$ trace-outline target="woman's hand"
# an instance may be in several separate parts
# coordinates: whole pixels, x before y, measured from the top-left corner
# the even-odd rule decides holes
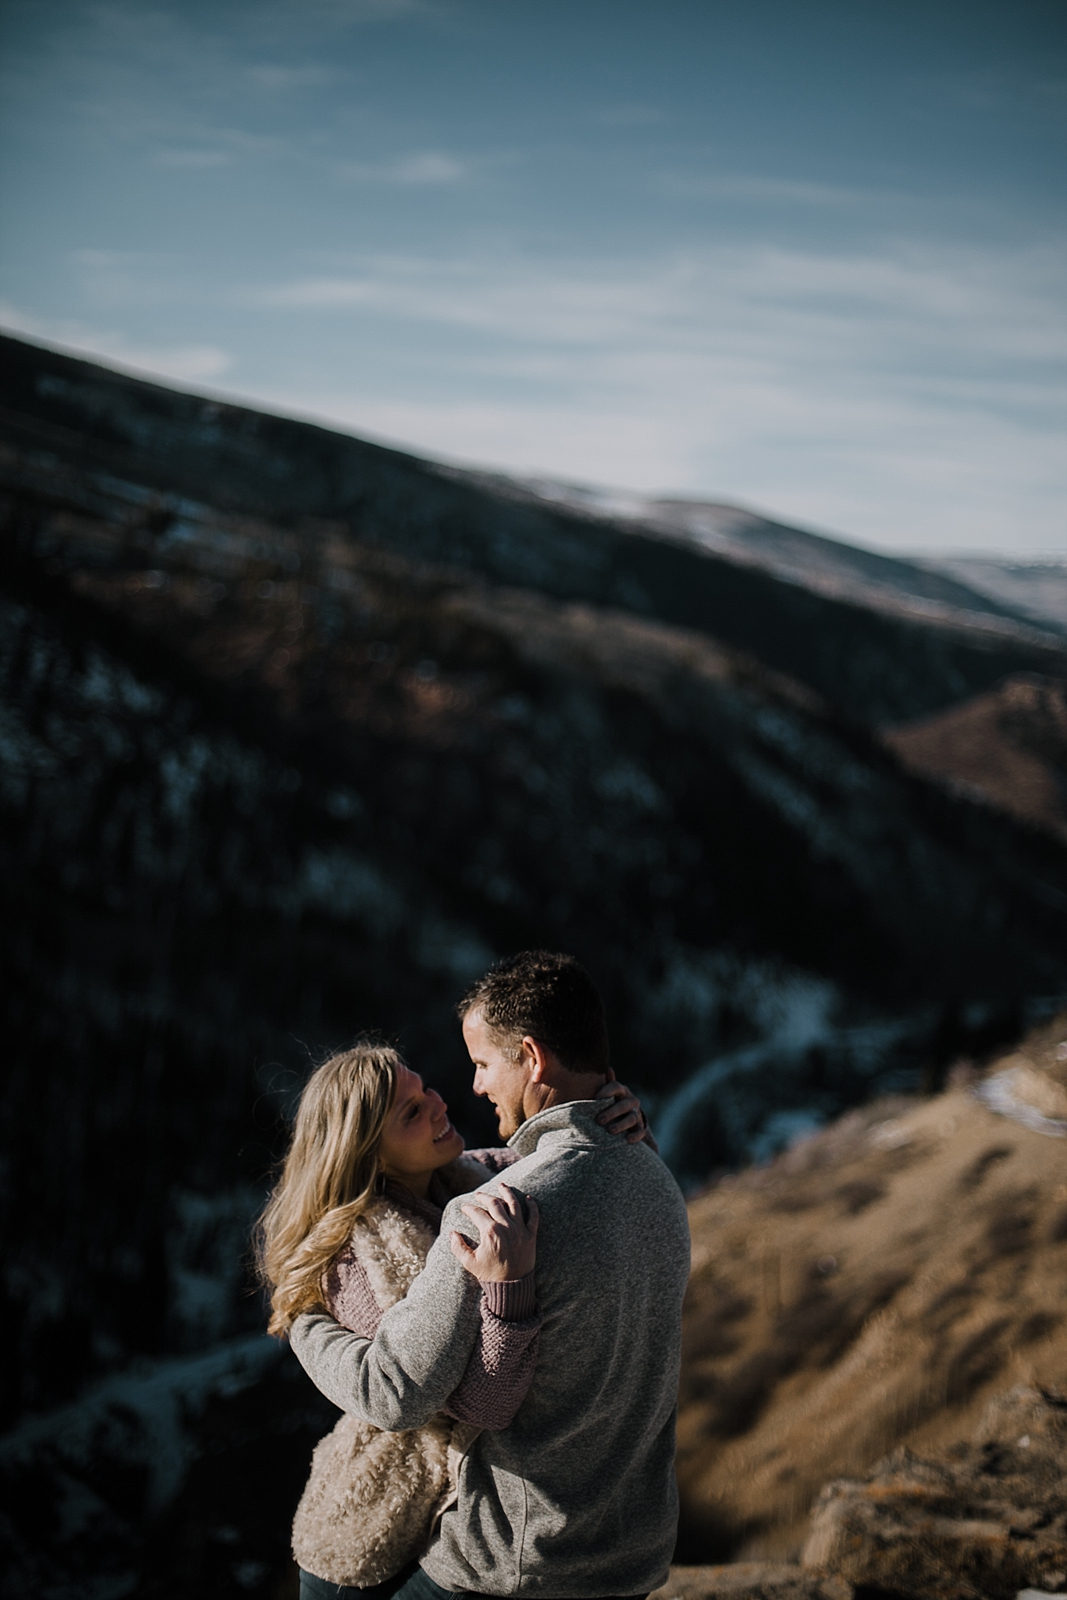
[[[523,1212],[523,1199],[516,1190],[502,1183],[499,1196],[478,1190],[461,1209],[476,1225],[481,1239],[475,1248],[457,1230],[450,1234],[450,1248],[465,1269],[482,1283],[513,1281],[523,1278],[534,1270],[539,1209],[532,1197],[525,1197],[525,1218]]]
[[[607,1101],[605,1109],[597,1114],[597,1122],[613,1134],[624,1136],[629,1143],[648,1142],[655,1151],[657,1147],[648,1130],[648,1122],[639,1100],[627,1087],[611,1079],[598,1091],[596,1099]]]

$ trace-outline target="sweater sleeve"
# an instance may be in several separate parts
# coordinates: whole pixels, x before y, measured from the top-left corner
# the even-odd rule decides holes
[[[324,1298],[327,1310],[335,1320],[350,1331],[372,1340],[384,1313],[374,1296],[366,1270],[350,1247],[346,1247],[331,1264],[324,1283]]]
[[[507,1147],[476,1149],[465,1153],[470,1156],[494,1173],[499,1173],[517,1162],[520,1158],[517,1152]]]
[[[509,1371],[515,1381],[529,1383],[526,1367],[537,1358],[532,1337],[521,1350],[522,1334],[508,1333],[487,1317],[483,1334],[482,1287],[451,1253],[448,1237],[454,1229],[469,1237],[473,1227],[461,1211],[463,1196],[450,1203],[443,1219],[442,1232],[406,1297],[385,1311],[372,1337],[343,1327],[331,1316],[309,1311],[297,1318],[290,1331],[291,1348],[316,1388],[342,1410],[391,1433],[420,1426],[445,1407],[461,1385],[481,1333],[484,1350],[474,1363],[488,1371]],[[509,1307],[502,1317],[488,1307],[498,1322],[529,1322]],[[512,1415],[526,1393],[512,1391]],[[472,1373],[472,1387],[480,1386]]]
[[[480,1309],[481,1322],[478,1337],[462,1381],[445,1406],[446,1413],[460,1421],[491,1431],[509,1426],[529,1390],[536,1367],[542,1319],[536,1305],[533,1273],[519,1281],[484,1285]]]
[[[478,1336],[463,1378],[443,1409],[449,1416],[478,1427],[493,1430],[507,1427],[527,1394],[536,1365],[541,1319],[537,1310],[533,1273],[520,1280],[483,1286]],[[324,1285],[326,1306],[333,1319],[351,1332],[372,1340],[384,1315],[373,1294],[365,1268],[350,1249],[345,1249],[333,1262]]]
[[[386,1431],[400,1431],[421,1426],[443,1408],[461,1383],[481,1328],[480,1286],[454,1257],[446,1239],[453,1229],[466,1234],[471,1226],[454,1201],[445,1216],[445,1238],[434,1243],[422,1273],[417,1277],[406,1297],[384,1312],[372,1338],[348,1330],[327,1314],[305,1313],[296,1319],[290,1331],[291,1347],[317,1387],[340,1408]]]

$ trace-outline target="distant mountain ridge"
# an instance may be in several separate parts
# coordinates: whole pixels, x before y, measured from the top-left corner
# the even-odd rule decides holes
[[[958,555],[945,553],[938,557],[915,556],[915,563],[948,574],[976,590],[1003,602],[1041,626],[1051,625],[1059,631],[1067,632],[1067,553],[1024,559],[962,553]]]
[[[890,556],[779,522],[737,505],[696,499],[646,496],[589,488],[541,478],[507,480],[486,474],[483,481],[527,492],[537,499],[595,517],[614,519],[759,569],[828,597],[853,601],[876,610],[1059,645],[1059,635],[1067,635],[1067,597],[1056,596],[1057,604],[1034,605],[1037,578],[1023,578],[1031,569],[993,560]]]
[[[707,632],[805,683],[849,716],[866,723],[903,722],[992,687],[1009,672],[1059,672],[1064,661],[1064,641],[996,602],[909,565],[775,524],[745,512],[664,503],[646,527],[624,512],[629,500],[598,509],[586,491],[536,490],[515,480],[443,466],[318,427],[184,394],[5,337],[0,340],[0,394],[5,436],[24,462],[42,451],[70,469],[136,482],[145,491],[209,504],[224,513],[266,517],[276,523],[340,522],[361,540],[414,559],[476,572],[484,581],[535,588],[558,599],[612,606]]]

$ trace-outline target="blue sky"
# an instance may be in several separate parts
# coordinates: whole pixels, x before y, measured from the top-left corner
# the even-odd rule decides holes
[[[1062,6],[1028,1],[710,0],[213,0],[0,0],[3,106],[0,149],[0,324],[197,388],[320,419],[444,458],[609,485],[735,500],[881,548],[998,550],[1018,554],[1067,551],[1067,206],[1067,39]]]

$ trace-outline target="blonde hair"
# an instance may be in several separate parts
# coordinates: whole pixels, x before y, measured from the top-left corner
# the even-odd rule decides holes
[[[278,1181],[257,1225],[257,1264],[260,1280],[271,1290],[269,1332],[282,1337],[300,1313],[322,1303],[324,1277],[332,1261],[349,1239],[353,1225],[378,1193],[379,1145],[403,1061],[394,1049],[361,1041],[350,1050],[332,1056],[311,1075],[300,1098],[290,1146]]]

